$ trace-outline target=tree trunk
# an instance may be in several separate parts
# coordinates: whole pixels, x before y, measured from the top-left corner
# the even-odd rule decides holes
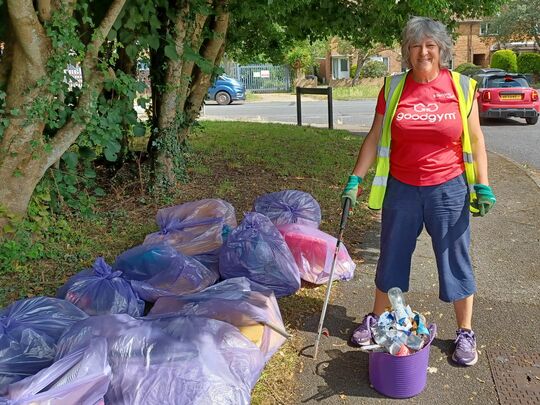
[[[202,69],[192,61],[185,61],[182,57],[185,42],[212,66],[218,66],[224,53],[224,44],[230,16],[226,10],[227,0],[212,1],[208,0],[208,6],[213,5],[216,15],[197,14],[194,19],[188,17],[191,12],[189,2],[179,11],[174,24],[176,51],[180,58],[176,60],[166,59],[167,68],[164,76],[153,75],[152,78],[163,79],[162,85],[152,84],[153,90],[159,91],[152,99],[158,103],[153,107],[155,128],[149,146],[153,162],[153,187],[155,191],[172,189],[180,180],[185,179],[183,144],[189,133],[189,129],[198,116],[207,91],[211,84],[212,72]],[[151,63],[158,62],[161,56],[165,59],[163,54],[155,52]],[[214,34],[209,38],[202,38],[205,28]],[[163,64],[151,66],[153,70],[159,69]]]

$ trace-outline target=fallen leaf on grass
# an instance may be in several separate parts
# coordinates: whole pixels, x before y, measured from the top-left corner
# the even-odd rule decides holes
[[[485,381],[477,377],[476,380],[480,382],[481,383],[485,383]]]

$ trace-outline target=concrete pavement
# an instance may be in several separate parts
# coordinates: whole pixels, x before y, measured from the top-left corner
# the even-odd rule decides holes
[[[456,367],[450,360],[456,329],[452,305],[438,301],[437,270],[428,235],[424,233],[419,238],[413,261],[410,291],[405,298],[412,308],[425,313],[428,320],[437,324],[438,334],[431,348],[428,381],[425,389],[419,396],[403,401],[409,403],[463,404],[467,403],[490,404],[499,403],[499,396],[488,358],[489,354],[512,353],[528,353],[527,359],[538,358],[540,344],[540,187],[521,167],[498,155],[489,153],[490,180],[498,200],[494,210],[483,218],[472,218],[472,242],[471,251],[478,287],[476,298],[473,327],[478,336],[479,358],[477,365],[468,368]],[[331,337],[322,338],[318,360],[312,360],[313,348],[310,343],[315,341],[318,315],[306,320],[301,334],[308,345],[301,351],[302,370],[298,376],[300,390],[297,403],[345,404],[376,403],[392,403],[398,401],[382,396],[370,387],[368,375],[368,355],[347,344],[349,334],[366,313],[371,310],[375,268],[378,255],[379,224],[376,221],[359,246],[349,246],[344,238],[348,249],[360,249],[364,260],[358,267],[354,280],[337,284],[332,291],[333,299],[329,306],[325,324],[330,331]],[[531,401],[521,403],[538,403],[539,396],[530,395],[530,391],[540,394],[540,364],[535,363],[530,374],[522,373],[515,378],[522,383],[515,390]],[[527,394],[522,388],[524,383],[529,389]]]

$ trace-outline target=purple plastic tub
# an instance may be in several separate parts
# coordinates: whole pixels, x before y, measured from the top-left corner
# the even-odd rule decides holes
[[[429,328],[430,332],[430,340],[420,351],[408,356],[396,356],[383,352],[371,352],[369,355],[369,374],[370,382],[375,390],[384,395],[393,398],[409,398],[417,395],[422,392],[425,387],[427,379],[427,370],[429,362],[429,355],[431,343],[436,335],[436,324],[431,324]]]

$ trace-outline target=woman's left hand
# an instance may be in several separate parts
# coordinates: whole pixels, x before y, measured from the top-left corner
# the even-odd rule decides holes
[[[492,209],[496,202],[495,196],[490,186],[482,184],[475,184],[474,188],[476,192],[477,198],[472,204],[473,208],[477,209],[478,211],[477,213],[473,213],[473,216],[479,216],[483,217]]]

